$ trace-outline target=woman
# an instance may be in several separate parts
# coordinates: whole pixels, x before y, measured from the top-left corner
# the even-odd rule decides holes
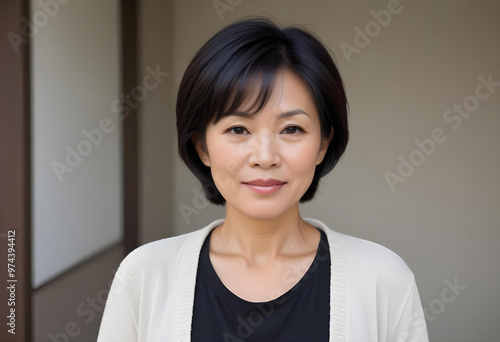
[[[130,253],[122,263],[112,286],[101,325],[99,341],[363,341],[428,341],[424,317],[413,274],[399,256],[382,246],[335,232],[319,220],[300,217],[299,203],[313,199],[321,177],[331,171],[345,150],[348,141],[347,102],[341,78],[328,52],[318,39],[303,29],[291,27],[282,29],[270,20],[263,18],[246,18],[225,28],[208,41],[198,52],[189,65],[180,84],[176,107],[179,152],[182,159],[201,182],[209,201],[226,207],[226,216],[197,231],[147,244]]]

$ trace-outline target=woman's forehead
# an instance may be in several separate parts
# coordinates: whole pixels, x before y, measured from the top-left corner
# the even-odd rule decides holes
[[[235,88],[225,104],[223,115],[227,115],[230,112],[237,111],[255,113],[261,109],[261,104],[265,105],[270,102],[278,104],[282,101],[284,94],[288,101],[308,101],[312,103],[312,97],[306,83],[297,75],[294,72],[287,69],[281,69],[274,74],[271,82],[264,82],[261,76],[251,77],[253,78],[247,81],[244,88]]]

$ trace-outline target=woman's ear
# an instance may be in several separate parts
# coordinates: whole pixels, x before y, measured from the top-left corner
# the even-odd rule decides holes
[[[317,160],[316,165],[319,165],[323,160],[325,156],[328,149],[330,143],[333,138],[334,134],[334,129],[332,125],[331,128],[329,136],[327,139],[322,139],[321,144],[320,151],[319,151]]]
[[[210,162],[207,149],[206,146],[205,140],[199,137],[199,136],[196,132],[191,138],[193,144],[199,156],[199,157],[205,166],[210,167]]]

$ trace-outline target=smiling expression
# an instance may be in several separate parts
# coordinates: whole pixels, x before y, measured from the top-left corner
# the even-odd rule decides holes
[[[255,115],[247,114],[245,106],[214,123],[209,124],[206,129],[205,142],[195,141],[195,146],[204,164],[209,167],[215,184],[226,201],[226,207],[230,206],[244,214],[258,219],[270,219],[284,214],[289,210],[298,205],[300,199],[310,186],[314,176],[315,168],[323,159],[334,131],[327,140],[322,140],[320,121],[313,99],[305,83],[291,71],[286,70],[278,75],[275,88],[264,108]]]

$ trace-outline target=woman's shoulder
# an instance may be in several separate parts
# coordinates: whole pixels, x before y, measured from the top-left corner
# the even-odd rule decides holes
[[[324,230],[327,236],[333,258],[337,257],[340,259],[349,260],[350,268],[353,271],[367,272],[379,276],[386,276],[388,275],[413,279],[413,273],[401,256],[389,248],[378,243],[361,238],[341,233],[331,228],[319,220],[307,218],[308,222]]]
[[[139,269],[146,269],[163,267],[167,264],[175,264],[186,251],[186,249],[191,251],[191,253],[199,253],[202,244],[211,229],[218,225],[220,220],[217,220],[202,228],[197,230],[149,242],[136,248],[125,257],[121,263],[120,267],[125,267],[130,271],[135,271]]]

